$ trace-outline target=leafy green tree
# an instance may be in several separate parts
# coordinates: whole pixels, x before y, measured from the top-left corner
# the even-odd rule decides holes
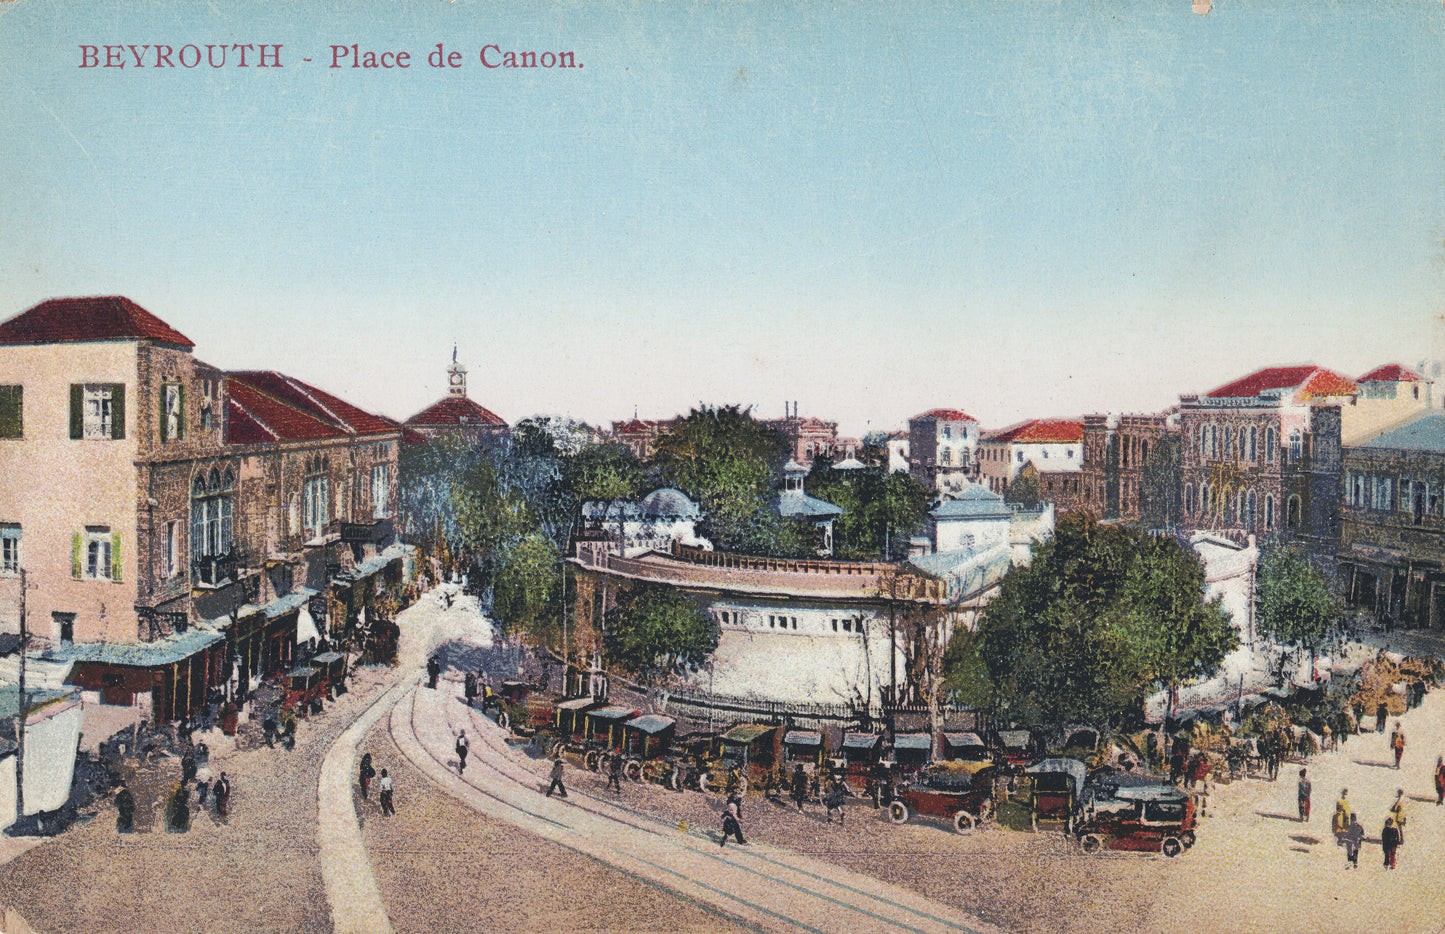
[[[1140,524],[1143,528],[1159,530],[1175,529],[1179,526],[1181,506],[1179,499],[1181,484],[1181,468],[1178,436],[1174,435],[1163,435],[1156,440],[1149,450],[1143,467],[1139,493],[1140,511]]]
[[[1009,485],[1005,492],[1005,499],[1007,503],[1030,509],[1036,508],[1040,502],[1040,486],[1038,470],[1029,462],[1019,473]]]
[[[994,701],[991,681],[980,634],[960,625],[955,630],[946,647],[943,658],[944,688],[954,703],[973,710],[984,710],[992,707]]]
[[[674,486],[699,503],[705,517],[700,531],[723,550],[766,555],[799,556],[811,553],[812,533],[807,524],[779,517],[774,506],[783,467],[789,454],[785,436],[753,419],[749,411],[735,405],[696,408],[659,439],[652,466],[656,486]]]
[[[932,491],[908,475],[886,473],[886,466],[840,471],[822,460],[816,461],[806,480],[806,488],[810,494],[840,507],[845,511],[835,522],[835,553],[841,557],[862,559],[897,557],[906,553],[909,536],[920,528],[932,499]]]
[[[688,594],[671,588],[647,586],[624,592],[618,606],[609,613],[602,643],[608,660],[648,680],[694,671],[704,666],[718,646],[720,634],[716,621]]]
[[[1316,651],[1323,642],[1330,629],[1341,618],[1342,608],[1327,580],[1303,554],[1291,545],[1275,541],[1267,544],[1262,548],[1256,575],[1255,619],[1260,633],[1280,644]]]
[[[493,611],[495,617],[509,633],[524,634],[543,644],[557,643],[560,632],[562,604],[562,578],[559,572],[560,555],[547,537],[536,530],[525,535],[502,551],[498,558],[494,584]]]
[[[1204,601],[1204,570],[1198,558],[1173,539],[1121,526],[1102,526],[1086,515],[1072,514],[1061,520],[1054,538],[1036,550],[1030,565],[1013,568],[1003,580],[999,595],[987,606],[980,628],[981,650],[997,698],[1007,700],[1015,717],[1027,723],[1085,722],[1103,727],[1138,705],[1156,686],[1210,674],[1237,644],[1237,634],[1218,600]]]

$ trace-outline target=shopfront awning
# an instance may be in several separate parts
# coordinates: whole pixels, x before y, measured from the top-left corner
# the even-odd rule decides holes
[[[874,733],[847,733],[844,738],[843,749],[867,750],[876,747],[881,739],[881,735]]]
[[[931,749],[932,743],[931,735],[927,733],[905,733],[895,735],[894,746],[895,750],[924,751]]]
[[[797,730],[787,731],[784,737],[784,744],[792,745],[821,746],[821,735],[820,731]]]
[[[224,635],[211,629],[193,627],[184,632],[150,643],[62,643],[48,649],[44,656],[52,660],[142,668],[160,667],[182,661],[224,640]]]

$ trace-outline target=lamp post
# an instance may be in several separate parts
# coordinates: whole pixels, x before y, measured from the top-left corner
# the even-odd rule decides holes
[[[17,737],[16,766],[16,817],[19,821],[24,815],[24,774],[25,740],[27,721],[26,652],[28,637],[26,614],[26,571],[22,567],[19,571],[20,594],[19,604],[18,686],[16,731]]]

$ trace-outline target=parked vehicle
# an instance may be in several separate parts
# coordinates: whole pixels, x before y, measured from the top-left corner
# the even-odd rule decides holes
[[[626,757],[623,767],[623,775],[633,782],[645,780],[655,783],[666,783],[674,771],[668,758],[676,725],[676,719],[665,715],[649,714],[632,718],[621,725],[621,754]]]
[[[914,815],[945,818],[957,833],[968,834],[995,816],[994,785],[997,769],[991,762],[941,762],[928,766],[896,789],[894,799],[888,806],[888,819],[895,824],[904,824]]]
[[[493,716],[498,725],[522,736],[534,736],[540,731],[549,732],[556,716],[555,699],[531,683],[520,681],[507,681],[484,700],[483,711]]]
[[[320,669],[309,666],[299,666],[288,671],[283,677],[282,707],[296,711],[304,716],[311,710],[314,702],[319,702],[321,693],[326,688],[326,681]]]
[[[1016,771],[1027,767],[1039,761],[1042,755],[1041,746],[1034,734],[1027,730],[1010,730],[992,732],[993,744],[1001,759],[1001,765],[1007,770]]]
[[[310,664],[322,671],[325,681],[325,686],[322,690],[328,691],[333,699],[347,692],[347,688],[345,683],[348,672],[345,654],[333,651],[319,654],[313,657]]]
[[[1195,842],[1195,803],[1193,798],[1156,776],[1124,776],[1125,780],[1086,789],[1083,816],[1077,828],[1082,849],[1089,854],[1105,849],[1159,852],[1171,858],[1179,855]]]
[[[1078,759],[1048,758],[1024,770],[1032,779],[1032,789],[1030,793],[1030,808],[1033,831],[1037,832],[1040,821],[1064,823],[1066,832],[1072,834],[1080,812],[1082,797],[1087,773],[1085,764]]]
[[[570,744],[585,745],[586,735],[586,714],[606,706],[606,702],[591,696],[583,696],[564,699],[554,704],[554,717],[552,729],[556,738],[555,744],[551,752],[555,755],[562,754]]]
[[[640,711],[630,707],[603,707],[586,712],[585,717],[584,740],[582,754],[582,763],[588,770],[597,771],[604,763],[603,754],[620,753],[623,740],[622,724],[639,715]]]

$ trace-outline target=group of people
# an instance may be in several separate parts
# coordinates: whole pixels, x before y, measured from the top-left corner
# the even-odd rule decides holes
[[[382,768],[378,779],[371,752],[366,752],[362,757],[359,767],[359,781],[361,796],[364,801],[369,800],[369,792],[372,781],[376,780],[379,793],[379,806],[383,815],[392,815],[396,813],[394,805],[394,781],[387,768]]]
[[[1335,836],[1337,843],[1345,848],[1348,868],[1357,869],[1360,850],[1365,838],[1365,831],[1348,798],[1348,789],[1342,789],[1331,820],[1331,829]],[[1380,840],[1383,853],[1383,866],[1388,869],[1395,869],[1398,850],[1404,843],[1404,831],[1407,821],[1405,810],[1403,789],[1398,789],[1393,803],[1387,813],[1381,833]],[[1300,789],[1302,820],[1308,820],[1308,785],[1302,769]]]

